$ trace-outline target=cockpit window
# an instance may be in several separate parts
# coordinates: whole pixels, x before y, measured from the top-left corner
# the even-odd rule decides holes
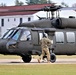
[[[17,40],[18,40],[19,36],[20,36],[21,30],[16,30],[12,37],[12,39]]]
[[[31,36],[30,31],[24,31],[20,39],[22,41],[27,40],[31,40]]]
[[[11,30],[13,29],[9,30],[4,34],[2,38],[4,39],[9,38],[13,35],[16,30]]]

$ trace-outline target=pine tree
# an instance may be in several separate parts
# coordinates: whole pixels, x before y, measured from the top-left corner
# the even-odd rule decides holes
[[[25,1],[29,4],[40,4],[51,3],[53,1],[49,0],[27,0]]]
[[[5,7],[7,5],[5,3],[1,3],[0,6],[1,7]]]
[[[19,3],[19,0],[15,0],[15,6],[20,6],[24,4],[21,0]]]

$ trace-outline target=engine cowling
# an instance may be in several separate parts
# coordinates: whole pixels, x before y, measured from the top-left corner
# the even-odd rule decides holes
[[[76,28],[76,19],[74,18],[57,18],[53,20],[52,21],[52,25],[55,27],[60,29],[61,28]]]

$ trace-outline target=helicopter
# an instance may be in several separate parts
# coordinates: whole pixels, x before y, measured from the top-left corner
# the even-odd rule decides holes
[[[64,8],[60,6],[46,6],[48,7],[44,6],[46,7],[40,9],[26,10],[21,10],[24,11],[47,11],[47,12],[51,11],[51,13],[52,17],[50,18],[40,18],[40,20],[27,22],[25,23],[21,23],[23,24],[18,25],[18,27],[15,27],[10,29],[4,34],[0,40],[0,54],[9,55],[18,55],[22,57],[22,59],[25,63],[30,62],[32,58],[31,55],[41,55],[41,49],[39,41],[40,41],[43,36],[43,34],[49,35],[48,36],[53,42],[52,48],[51,46],[50,49],[50,54],[51,58],[50,60],[53,64],[56,60],[56,55],[75,55],[76,53],[76,37],[75,39],[76,35],[76,19],[72,17],[68,18],[60,18],[59,16],[59,12],[58,15],[55,19],[54,17],[54,13],[55,11],[64,10],[76,10],[76,8],[66,8],[66,7]],[[9,10],[9,12],[19,12],[19,10],[15,11]]]
[[[50,30],[46,29],[38,28],[33,28],[21,27],[17,27],[15,28],[9,29],[0,40],[0,53],[6,55],[10,54],[11,55],[17,55],[21,56],[23,61],[26,62],[30,62],[32,58],[31,59],[31,55],[41,55],[41,48],[39,40],[41,40],[42,36],[43,38],[44,33],[47,35],[46,31],[47,32],[51,32],[52,35],[54,35],[54,33],[55,29],[48,29]]]

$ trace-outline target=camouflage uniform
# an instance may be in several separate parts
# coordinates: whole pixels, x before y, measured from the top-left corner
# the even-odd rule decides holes
[[[49,46],[51,46],[51,40],[47,38],[45,38],[45,37],[41,39],[40,44],[41,42],[42,53],[41,57],[43,58],[43,57],[46,53],[47,57],[47,61],[49,62],[50,61],[50,57]],[[41,58],[40,57],[40,59],[41,59]]]

